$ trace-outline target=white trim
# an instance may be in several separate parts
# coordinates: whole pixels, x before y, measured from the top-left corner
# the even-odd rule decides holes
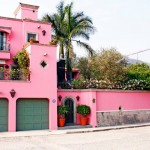
[[[71,99],[73,101],[74,109],[74,115],[73,113],[74,119],[73,118],[74,122],[72,123],[76,124],[76,101],[73,97],[69,96],[67,96],[63,99],[63,103],[64,105],[67,99]]]
[[[150,112],[150,109],[137,109],[133,110],[121,110],[123,112],[132,111],[145,111],[149,110]],[[120,110],[109,110],[105,111],[96,111],[96,113],[101,112],[119,112]]]
[[[5,63],[6,65],[6,61],[4,60],[0,60],[0,64],[4,65]]]
[[[28,34],[35,34],[36,36],[36,38],[37,42],[39,37],[37,33],[33,32],[26,32],[26,42],[29,42],[27,41],[28,37]]]

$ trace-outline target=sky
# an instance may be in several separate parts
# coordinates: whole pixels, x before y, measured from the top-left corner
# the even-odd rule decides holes
[[[93,49],[97,51],[103,48],[110,48],[112,47],[117,49],[120,53],[124,55],[128,55],[146,49],[150,49],[150,0],[87,0],[64,0],[66,4],[71,3],[69,2],[74,2],[74,10],[75,12],[79,11],[83,11],[85,15],[89,16],[93,21],[94,26],[96,27],[96,31],[94,35],[91,35],[90,41],[86,41],[92,46]],[[0,16],[10,17],[14,17],[13,14],[14,11],[20,2],[30,4],[36,5],[40,6],[39,11],[39,18],[41,18],[44,14],[48,13],[52,13],[56,12],[56,6],[59,4],[60,0],[4,0],[0,0]],[[130,58],[142,60],[146,62],[150,62],[150,50],[143,53],[139,53],[138,55],[131,55]],[[77,54],[77,56],[84,56],[86,55],[80,47],[75,47],[75,51]]]

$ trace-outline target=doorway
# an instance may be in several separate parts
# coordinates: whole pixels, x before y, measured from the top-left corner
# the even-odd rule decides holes
[[[64,103],[65,105],[69,107],[69,113],[67,114],[65,114],[66,121],[66,125],[74,125],[75,121],[75,107],[74,100],[70,98],[67,98]]]

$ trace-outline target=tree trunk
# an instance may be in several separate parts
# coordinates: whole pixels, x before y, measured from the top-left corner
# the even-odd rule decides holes
[[[64,58],[64,50],[62,41],[60,42],[59,55],[59,59]]]

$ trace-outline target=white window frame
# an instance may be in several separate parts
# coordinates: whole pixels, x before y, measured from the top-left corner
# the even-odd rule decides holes
[[[35,34],[36,35],[36,39],[38,42],[38,34],[34,32],[27,32],[26,35],[26,42],[28,42],[28,34]]]

